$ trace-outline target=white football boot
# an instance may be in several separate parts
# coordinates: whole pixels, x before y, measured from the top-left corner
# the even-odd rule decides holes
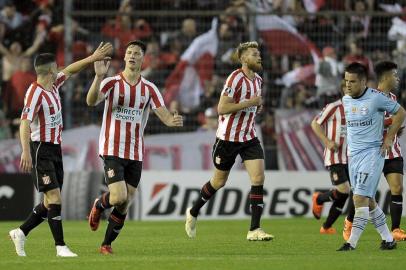
[[[64,246],[58,246],[57,244],[56,248],[57,252],[57,257],[77,257],[78,255],[72,252],[66,245]]]
[[[9,232],[10,239],[12,240],[15,246],[15,249],[18,256],[26,256],[26,254],[24,248],[26,237],[22,230],[19,228],[18,228],[10,231]]]
[[[192,207],[188,207],[185,214],[186,218],[185,227],[186,234],[187,234],[189,238],[195,238],[196,236],[196,224],[197,218],[191,215],[190,212],[190,211]]]
[[[260,228],[258,228],[252,231],[248,231],[247,236],[247,240],[252,241],[269,241],[273,239],[274,237],[274,236],[265,232]]]

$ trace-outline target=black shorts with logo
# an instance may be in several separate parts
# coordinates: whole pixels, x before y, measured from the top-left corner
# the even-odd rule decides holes
[[[246,142],[237,142],[225,141],[217,138],[215,144],[213,145],[212,158],[214,166],[218,169],[224,171],[229,171],[232,167],[235,162],[237,155],[240,155],[243,161],[247,160],[264,159],[264,155],[262,147],[257,137]]]
[[[403,161],[403,157],[396,157],[398,158],[389,159],[385,159],[385,161],[383,171],[384,175],[386,176],[387,174],[394,173],[402,174],[403,176],[403,170],[404,166]]]
[[[62,189],[64,172],[63,167],[61,146],[60,144],[56,144],[44,142],[30,142],[30,149],[32,160],[33,167],[32,170],[32,177],[34,184],[36,188],[39,192],[46,192],[53,189],[58,188]]]
[[[335,165],[328,166],[327,169],[329,170],[330,174],[331,181],[332,185],[336,186],[337,185],[342,184],[348,181],[349,183],[350,181],[348,166],[347,164],[333,164]]]
[[[120,158],[115,156],[103,156],[102,158],[104,162],[105,179],[108,186],[109,185],[117,182],[124,181],[128,184],[136,188],[140,182],[142,169],[142,162],[140,161]]]

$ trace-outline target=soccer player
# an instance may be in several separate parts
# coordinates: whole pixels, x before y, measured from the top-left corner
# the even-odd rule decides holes
[[[367,69],[362,65],[358,63],[352,63],[345,69],[345,80],[347,88],[347,95],[343,97],[343,103],[347,126],[347,136],[349,163],[349,169],[351,185],[354,194],[353,198],[355,207],[355,213],[350,238],[338,251],[347,251],[355,249],[358,241],[367,224],[369,218],[382,238],[380,249],[384,250],[395,249],[396,243],[386,224],[386,217],[375,201],[375,195],[385,161],[385,155],[392,147],[394,138],[405,118],[405,111],[398,103],[390,98],[385,94],[378,90],[366,87],[367,75]],[[392,115],[392,123],[387,132],[385,138],[383,137],[384,117],[385,111]]]
[[[193,239],[196,235],[196,225],[197,217],[201,208],[219,189],[225,185],[232,167],[237,156],[240,155],[248,172],[251,182],[250,200],[251,208],[251,225],[246,238],[253,241],[269,241],[275,237],[263,231],[260,226],[260,221],[264,205],[263,198],[264,170],[264,154],[260,143],[257,137],[254,123],[255,117],[258,112],[262,107],[262,100],[261,96],[262,86],[262,78],[256,73],[262,69],[261,58],[257,42],[247,42],[239,45],[237,49],[238,57],[242,66],[240,69],[234,71],[227,79],[218,104],[219,123],[216,136],[216,141],[213,147],[212,157],[215,168],[213,177],[202,188],[200,193],[201,197],[194,203],[193,207],[187,209],[185,229],[188,236]]]
[[[349,176],[347,162],[346,122],[345,121],[344,108],[341,99],[326,105],[319,115],[315,117],[311,124],[313,130],[325,146],[324,155],[324,163],[330,174],[331,182],[334,188],[325,193],[315,192],[312,199],[313,203],[312,208],[312,212],[316,219],[320,219],[323,208],[325,202],[333,201],[327,218],[320,229],[320,234],[336,234],[336,229],[331,227],[340,215],[350,192]],[[345,94],[345,83],[343,80],[342,85],[343,91]]]
[[[100,253],[107,255],[113,253],[111,245],[123,227],[129,205],[138,186],[141,176],[144,145],[143,134],[149,115],[149,109],[152,108],[154,112],[163,123],[170,127],[179,127],[183,125],[183,118],[176,112],[172,115],[165,107],[162,96],[155,85],[141,76],[141,66],[145,55],[146,45],[138,40],[128,43],[124,57],[125,65],[124,71],[117,75],[103,79],[107,72],[110,62],[101,61],[95,62],[95,77],[87,95],[87,105],[94,106],[105,100],[103,120],[99,140],[99,153],[104,162],[105,178],[108,185],[109,192],[104,193],[100,198],[96,198],[89,216],[90,229],[94,231],[98,229],[102,212],[106,209],[114,207],[109,217],[105,236],[100,248]]]
[[[383,172],[390,188],[391,193],[390,214],[391,214],[392,228],[391,227],[393,238],[397,241],[406,241],[406,234],[404,230],[400,229],[401,218],[403,209],[403,198],[402,194],[403,190],[403,159],[399,140],[397,135],[395,135],[392,147],[386,154]],[[384,61],[377,64],[375,68],[375,72],[378,80],[378,89],[387,95],[387,96],[396,101],[396,96],[391,92],[398,89],[400,80],[397,71],[397,64],[389,61]],[[345,221],[343,236],[345,240],[348,240],[351,230],[352,222],[350,221],[353,216],[349,215]],[[386,113],[385,116],[385,126],[390,126],[392,121],[390,114]],[[387,132],[386,128],[384,132],[385,134]]]
[[[20,137],[22,148],[20,167],[25,172],[31,172],[34,185],[38,191],[44,193],[44,200],[34,208],[28,218],[20,227],[9,232],[10,237],[14,243],[17,255],[26,256],[24,248],[26,237],[30,231],[47,219],[56,245],[57,256],[64,257],[76,257],[77,255],[69,250],[64,241],[61,216],[61,191],[63,183],[63,168],[61,146],[61,135],[63,127],[61,102],[59,89],[68,78],[77,73],[89,64],[105,58],[107,54],[111,52],[112,47],[109,43],[101,44],[91,56],[71,64],[58,73],[54,55],[48,53],[40,54],[35,58],[34,65],[37,76],[37,80],[31,84],[26,93],[21,119],[20,132]]]

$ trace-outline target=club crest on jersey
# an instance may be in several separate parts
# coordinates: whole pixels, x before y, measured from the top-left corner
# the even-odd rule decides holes
[[[30,108],[29,107],[26,107],[23,109],[23,113],[29,113],[30,112]]]
[[[339,177],[338,179],[338,175],[335,171],[332,175],[332,177],[335,182],[338,181]]]
[[[113,169],[109,169],[108,171],[107,169],[107,174],[108,178],[113,178],[115,175],[115,173]]]
[[[215,159],[216,164],[220,164],[221,163],[221,159],[218,155]]]
[[[367,107],[363,106],[364,107],[361,107],[360,111],[361,115],[367,115],[369,111]]]
[[[351,110],[352,114],[358,113],[357,112],[357,107],[352,107]]]
[[[145,103],[146,101],[146,97],[145,96],[141,96],[140,99],[141,103]]]
[[[46,185],[50,184],[51,182],[50,176],[44,175],[42,178],[43,184]]]

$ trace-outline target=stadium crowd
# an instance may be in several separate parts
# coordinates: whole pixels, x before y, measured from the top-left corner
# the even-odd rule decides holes
[[[203,82],[204,89],[197,107],[184,106],[176,97],[167,105],[171,111],[176,110],[185,115],[184,131],[212,128],[211,120],[216,114],[216,103],[226,76],[238,66],[233,57],[233,51],[239,43],[256,36],[262,47],[265,110],[258,125],[262,130],[267,156],[275,156],[276,142],[274,111],[278,109],[318,109],[338,96],[344,66],[354,61],[364,63],[370,70],[370,86],[375,86],[372,64],[385,59],[395,60],[400,69],[401,89],[405,89],[406,63],[406,33],[395,26],[406,24],[406,17],[391,16],[390,12],[401,12],[406,5],[406,1],[346,0],[317,1],[305,0],[226,0],[222,1],[210,0],[189,1],[183,0],[165,0],[145,1],[125,0],[119,1],[73,0],[73,11],[89,11],[89,16],[72,15],[73,44],[70,50],[74,61],[90,53],[100,41],[110,41],[116,47],[108,75],[117,74],[122,69],[120,65],[125,46],[130,40],[139,39],[148,43],[142,74],[157,85],[164,94],[166,79],[176,67],[182,55],[195,38],[209,29],[214,15],[189,16],[186,11],[221,11],[217,30],[219,41],[211,79]],[[58,66],[64,66],[65,52],[63,0],[0,0],[0,45],[1,63],[0,140],[16,137],[25,91],[35,77],[32,66],[32,56],[42,52],[51,52],[56,55]],[[253,36],[251,12],[264,5],[268,6],[288,24],[314,44],[320,58],[316,63],[312,57],[296,51],[280,54],[269,52],[259,34]],[[72,94],[67,102],[72,122],[68,128],[94,123],[98,121],[102,108],[90,109],[85,105],[85,98],[94,74],[91,67],[74,79]],[[146,134],[171,132],[158,123],[158,119],[152,115]],[[169,11],[157,16],[152,11],[159,12],[163,8],[170,11],[183,11],[174,16]],[[91,11],[113,11],[110,16],[102,15],[92,15]],[[400,90],[398,97],[401,104],[405,105],[406,97]],[[311,72],[304,76],[294,76],[294,71],[300,74],[309,68]],[[341,11],[350,13],[337,15],[324,11]],[[386,11],[387,15],[374,16],[376,11]],[[266,166],[275,169],[276,163]]]

